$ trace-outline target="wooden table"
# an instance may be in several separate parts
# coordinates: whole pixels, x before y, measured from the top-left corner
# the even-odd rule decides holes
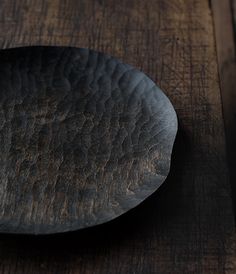
[[[87,47],[111,54],[141,69],[157,82],[170,98],[177,112],[179,119],[179,130],[174,151],[171,172],[165,183],[158,191],[139,206],[123,216],[105,225],[68,234],[42,237],[0,235],[0,273],[20,273],[24,274],[51,273],[99,273],[103,274],[128,273],[143,274],[156,273],[185,274],[194,273],[236,273],[236,255],[234,201],[236,172],[234,167],[235,137],[236,127],[234,105],[235,54],[234,49],[233,24],[234,16],[230,9],[235,5],[228,0],[119,0],[0,0],[0,46],[4,48],[26,45],[71,45],[81,47]]]

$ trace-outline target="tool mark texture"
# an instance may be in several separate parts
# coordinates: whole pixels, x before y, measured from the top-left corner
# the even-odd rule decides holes
[[[59,47],[41,47],[12,48],[0,51],[0,228],[0,232],[44,234],[75,230],[105,222],[118,216],[137,205],[157,189],[168,175],[172,148],[177,129],[177,121],[175,112],[170,102],[162,92],[145,74],[126,64],[110,56],[86,49]]]

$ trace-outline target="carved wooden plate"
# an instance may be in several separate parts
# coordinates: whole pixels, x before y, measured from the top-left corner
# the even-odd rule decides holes
[[[103,223],[120,215],[139,204],[162,184],[169,172],[172,148],[177,130],[176,114],[169,100],[155,84],[144,74],[131,66],[107,55],[86,49],[63,47],[26,47],[0,51],[0,232],[11,233],[44,234],[71,231]]]

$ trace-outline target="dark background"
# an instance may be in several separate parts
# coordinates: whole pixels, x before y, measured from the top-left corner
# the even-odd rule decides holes
[[[233,0],[119,0],[0,0],[0,47],[5,48],[26,45],[57,45],[87,47],[111,54],[147,73],[165,92],[171,100],[177,112],[179,120],[179,130],[175,145],[170,176],[160,189],[139,206],[116,220],[100,226],[72,233],[43,237],[0,235],[0,273],[20,273],[24,274],[51,273],[138,273],[178,273],[182,274],[197,273],[217,274],[222,273],[236,273],[235,214],[235,175],[234,154],[236,150],[235,91],[235,68],[234,23],[236,19]]]

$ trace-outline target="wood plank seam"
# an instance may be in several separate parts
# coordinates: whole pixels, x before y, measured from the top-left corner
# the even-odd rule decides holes
[[[231,188],[232,188],[232,196],[234,207],[234,213],[236,219],[236,183],[235,185],[236,177],[235,161],[236,143],[236,116],[235,99],[234,99],[236,95],[235,90],[236,68],[235,49],[235,27],[233,23],[233,3],[229,0],[212,0],[211,2],[214,22],[214,26],[216,46],[217,54],[218,66],[218,70],[220,82],[220,86],[222,101],[222,106],[226,138],[227,156],[228,164],[229,164]]]

